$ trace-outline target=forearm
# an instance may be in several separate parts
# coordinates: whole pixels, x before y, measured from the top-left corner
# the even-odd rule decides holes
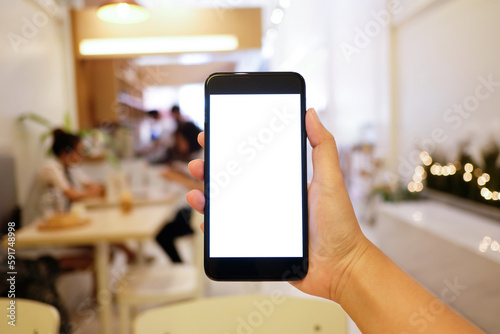
[[[189,189],[196,189],[202,191],[204,190],[204,182],[198,180],[194,178],[179,171],[173,170],[169,170],[164,173],[163,174],[163,178],[164,177],[168,180],[174,181],[180,184]]]
[[[203,191],[204,186],[203,183],[203,182],[198,181],[190,177],[184,176],[186,177],[179,177],[179,179],[177,179],[178,182],[187,188],[191,190],[193,189],[197,189],[201,191]]]
[[[65,190],[63,192],[66,197],[71,201],[78,201],[83,199],[97,197],[102,196],[103,191],[101,187],[86,187],[82,190],[77,190],[73,188],[69,188]]]
[[[335,298],[358,326],[363,333],[480,333],[482,332],[462,318],[437,298],[418,284],[376,247],[369,242],[366,250],[357,262],[346,272],[341,292]]]
[[[65,197],[72,201],[72,202],[77,201],[90,197],[88,193],[84,191],[79,191],[72,189],[67,189],[69,190],[65,190],[64,193]]]

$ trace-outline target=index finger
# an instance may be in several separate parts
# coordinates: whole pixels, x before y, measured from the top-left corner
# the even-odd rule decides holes
[[[205,140],[204,131],[203,131],[201,132],[200,132],[197,139],[198,139],[198,143],[204,148],[204,144]]]

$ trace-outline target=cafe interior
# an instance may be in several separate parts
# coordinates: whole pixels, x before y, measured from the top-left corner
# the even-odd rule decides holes
[[[487,334],[500,331],[500,84],[500,2],[493,0],[366,0],[361,2],[307,0],[19,0],[0,2],[0,138],[1,318],[0,333],[17,333],[361,333],[356,324],[336,303],[307,295],[286,282],[214,282],[203,271],[203,215],[188,208],[186,192],[201,186],[187,171],[188,155],[180,148],[205,127],[204,82],[211,73],[294,71],[306,79],[306,107],[315,109],[322,123],[335,136],[343,178],[363,233],[395,263],[441,301]],[[440,312],[432,308],[415,311],[407,320],[405,333],[424,332]],[[307,177],[313,179],[311,149],[308,145]]]

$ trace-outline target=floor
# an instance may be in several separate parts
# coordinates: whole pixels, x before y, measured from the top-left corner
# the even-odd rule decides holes
[[[71,320],[70,324],[73,334],[89,334],[99,333],[99,324],[96,301],[92,293],[92,278],[88,271],[87,273],[78,273],[67,275],[59,280],[58,287],[63,296],[71,296],[71,299],[65,298],[64,301],[68,308]],[[285,282],[215,282],[206,278],[204,284],[204,293],[207,297],[228,295],[247,294],[267,294],[278,289],[288,296],[297,296],[310,297]],[[171,265],[169,260],[162,251],[153,241],[145,245],[145,253],[153,257],[154,261],[152,265],[165,266]],[[116,280],[115,284],[122,279],[126,266],[126,260],[124,255],[117,252],[113,266],[110,271],[111,281]],[[369,224],[360,222],[362,229],[366,236],[376,244],[377,242],[376,233],[376,229]],[[181,240],[178,245],[182,256],[187,259],[191,258],[190,244]],[[348,330],[349,334],[356,334],[361,333],[352,320],[348,320]],[[115,309],[114,328],[118,328]],[[356,211],[361,210],[361,206],[355,207]],[[77,289],[73,288],[76,286],[80,287]]]
[[[59,283],[59,289],[68,292],[62,294],[68,296],[72,296],[71,300],[65,300],[65,303],[69,305],[71,324],[73,334],[93,334],[99,332],[99,325],[96,302],[92,295],[91,283],[92,279],[90,273],[81,273],[64,276]],[[204,290],[207,297],[228,295],[247,294],[268,294],[274,291],[278,290],[289,296],[297,296],[310,297],[285,282],[216,282],[212,281],[207,278],[204,283]],[[155,256],[155,261],[153,265],[171,265],[161,250],[155,244],[151,243],[146,246],[146,252]],[[124,266],[125,258],[122,254],[118,254],[114,266],[111,270],[111,278],[122,276],[119,268]],[[375,241],[375,230],[371,227],[366,225],[362,225],[365,234],[373,241]],[[356,334],[361,332],[349,318],[348,327],[350,334]],[[189,255],[188,244],[181,241],[179,245],[181,253]],[[116,317],[114,327],[118,329]],[[80,288],[75,290],[75,285]]]

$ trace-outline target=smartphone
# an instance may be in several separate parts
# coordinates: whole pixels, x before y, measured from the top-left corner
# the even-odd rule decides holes
[[[207,276],[213,280],[230,281],[286,281],[299,280],[306,275],[308,268],[308,224],[305,115],[305,82],[301,75],[291,72],[253,72],[249,73],[215,73],[209,76],[205,83],[205,204],[204,265]]]

